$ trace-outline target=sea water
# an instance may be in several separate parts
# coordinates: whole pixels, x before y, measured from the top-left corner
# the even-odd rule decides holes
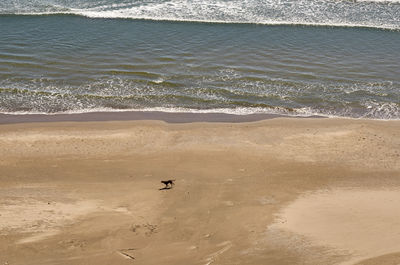
[[[314,115],[382,119],[400,119],[400,1],[307,0],[77,0],[1,0],[0,5],[0,113],[63,113],[99,111],[144,110],[157,110],[175,112],[218,112],[242,114],[257,113],[276,113],[290,115]]]

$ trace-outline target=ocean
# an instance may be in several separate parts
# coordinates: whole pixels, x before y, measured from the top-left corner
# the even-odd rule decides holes
[[[153,111],[248,114],[265,113],[304,116],[312,115],[376,119],[400,119],[400,0],[384,1],[334,0],[116,0],[1,0],[0,5],[0,113],[18,114],[23,113],[74,113],[104,111]]]

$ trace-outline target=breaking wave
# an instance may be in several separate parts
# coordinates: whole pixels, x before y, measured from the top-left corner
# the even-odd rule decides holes
[[[147,0],[143,1],[121,0],[101,0],[94,1],[72,0],[16,0],[12,1],[8,0],[0,2],[0,15],[44,15],[61,14],[82,16],[92,18],[112,18],[171,21],[217,23],[242,23],[276,25],[336,26],[341,27],[362,27],[395,30],[400,30],[400,0],[345,0],[341,1],[333,0],[299,0],[295,1],[285,0],[235,0],[231,1],[223,0],[166,0]]]

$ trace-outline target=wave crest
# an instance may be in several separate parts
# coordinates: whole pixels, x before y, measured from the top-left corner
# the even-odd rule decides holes
[[[400,0],[348,0],[344,1],[324,0],[302,0],[294,1],[284,0],[280,1],[274,0],[235,0],[231,1],[217,0],[178,0],[174,1],[150,0],[135,2],[120,0],[103,0],[86,2],[82,0],[73,0],[69,1],[55,0],[50,4],[44,0],[22,0],[14,3],[0,3],[0,14],[7,15],[43,15],[60,14],[84,16],[91,18],[116,18],[173,21],[217,23],[243,23],[277,25],[300,25],[378,28],[396,30],[400,30],[400,22],[397,17],[400,12]]]

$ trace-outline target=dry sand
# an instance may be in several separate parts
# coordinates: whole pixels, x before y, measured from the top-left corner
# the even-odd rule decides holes
[[[172,124],[156,121],[40,123],[0,125],[0,264],[186,264],[356,264],[360,265],[385,264],[400,265],[400,122],[341,119],[302,119],[279,118],[248,123],[206,123]],[[162,190],[161,179],[177,179],[173,189]]]

